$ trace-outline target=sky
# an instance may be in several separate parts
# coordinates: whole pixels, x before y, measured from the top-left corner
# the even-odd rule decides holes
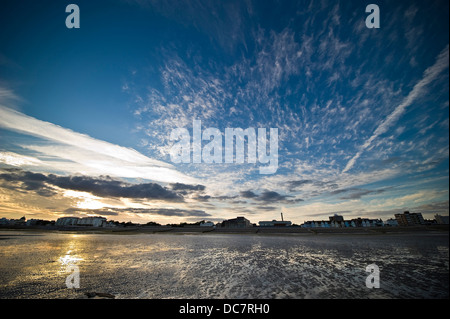
[[[295,1],[207,0],[178,1],[174,0],[50,1],[6,1],[0,6],[0,217],[55,220],[64,216],[102,216],[110,220],[144,223],[151,221],[163,224],[207,220],[217,222],[242,215],[252,222],[284,218],[298,224],[311,220],[326,220],[334,213],[349,219],[358,217],[387,219],[402,211],[419,212],[431,220],[435,214],[449,215],[449,1],[346,1],[317,0]],[[260,168],[266,166],[258,155],[256,162],[249,159],[250,148],[245,151],[244,163],[237,163],[237,151],[231,163],[224,160],[226,129],[246,129],[267,128],[267,154],[277,151],[278,160],[275,172],[261,173]],[[178,129],[189,133],[189,162],[173,161],[171,153],[180,141],[170,135]],[[67,28],[66,5],[78,4],[80,28]],[[366,6],[373,3],[379,7],[380,28],[368,28]],[[218,155],[217,162],[194,161],[194,148],[217,145],[203,153]],[[201,121],[202,145],[195,142],[194,121]],[[277,148],[269,149],[269,131],[277,128]],[[250,146],[250,137],[244,137],[245,145]]]

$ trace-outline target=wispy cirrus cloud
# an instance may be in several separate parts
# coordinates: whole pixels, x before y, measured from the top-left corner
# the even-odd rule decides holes
[[[99,36],[80,65],[84,65],[96,50],[118,48],[99,68],[106,76],[98,84],[100,89],[90,91],[83,100],[100,101],[121,85],[102,82],[115,78],[122,82],[122,92],[117,92],[116,108],[128,97],[128,109],[135,117],[132,144],[139,135],[140,144],[134,149],[112,144],[26,115],[14,110],[14,104],[22,100],[0,80],[0,106],[0,123],[0,130],[8,132],[0,149],[0,166],[16,167],[45,176],[45,181],[36,180],[40,175],[23,174],[15,179],[3,174],[3,211],[7,211],[17,203],[32,202],[27,209],[36,213],[38,204],[48,212],[152,218],[158,216],[165,220],[211,215],[211,220],[245,214],[264,219],[283,208],[298,223],[305,216],[317,216],[331,212],[345,212],[352,215],[394,211],[395,207],[427,207],[427,197],[439,202],[448,192],[448,169],[443,168],[448,160],[448,76],[443,72],[448,66],[448,48],[441,52],[449,40],[444,35],[441,9],[447,2],[438,0],[426,4],[386,2],[382,7],[382,29],[368,30],[365,25],[365,5],[358,1],[309,0],[280,2],[195,0],[189,1],[126,0],[128,15],[118,38],[127,38],[123,53],[115,38],[113,45]],[[276,127],[279,132],[279,170],[273,176],[259,176],[256,165],[240,164],[169,164],[170,133],[173,128],[183,127],[191,131],[194,118],[202,121],[202,128],[211,127],[219,128]],[[42,77],[43,87],[54,87],[55,68],[49,68],[51,74]],[[78,83],[78,87],[61,85],[61,96],[85,88],[84,83]],[[47,98],[24,91],[37,109]],[[99,113],[109,111],[109,105],[93,102]],[[12,70],[10,62],[0,52],[0,65]],[[116,62],[127,66],[119,71],[108,68]],[[81,78],[88,80],[84,70],[71,70]],[[57,108],[65,103],[49,93]],[[59,202],[47,209],[46,201],[51,199]],[[147,25],[146,12],[156,17]],[[147,38],[150,29],[156,32]],[[94,120],[84,123],[96,125]],[[137,7],[139,16],[133,15]]]
[[[0,163],[2,163],[13,166],[36,166],[44,164],[39,159],[32,157],[23,155],[8,151],[4,151],[6,152],[0,152]]]
[[[426,91],[426,86],[438,78],[438,76],[449,67],[449,47],[448,45],[438,56],[434,65],[425,70],[423,78],[419,81],[405,98],[400,105],[398,105],[390,115],[381,122],[372,135],[360,148],[358,152],[349,160],[342,172],[344,173],[350,170],[354,165],[356,161],[366,149],[370,147],[375,139],[389,130],[405,112],[407,107],[409,106],[422,96]]]
[[[2,162],[12,164],[15,157],[14,165],[34,164],[39,163],[42,168],[48,170],[57,170],[69,173],[84,173],[98,175],[108,175],[129,178],[142,178],[162,182],[191,182],[195,180],[178,171],[170,164],[150,158],[133,149],[124,147],[93,138],[87,135],[75,132],[49,122],[39,120],[7,107],[0,106],[0,128],[29,136],[36,137],[42,141],[47,141],[47,146],[30,139],[26,144],[17,143],[23,148],[34,151],[35,158],[29,154],[25,155],[8,152],[2,152]]]
[[[163,65],[152,76],[159,77],[161,86],[147,86],[144,90],[133,85],[133,76],[125,90],[134,97],[136,114],[148,141],[147,146],[159,159],[167,158],[170,145],[168,138],[171,129],[177,127],[191,128],[192,119],[201,119],[204,127],[279,127],[281,173],[276,176],[256,177],[251,167],[192,165],[184,166],[183,170],[203,179],[202,183],[207,186],[205,193],[196,195],[197,200],[210,203],[219,198],[242,198],[251,202],[277,202],[281,205],[303,205],[299,198],[307,201],[336,191],[354,189],[345,195],[332,197],[339,200],[358,199],[367,195],[380,195],[384,193],[363,185],[384,181],[416,171],[433,168],[445,157],[441,151],[435,152],[434,160],[425,166],[423,161],[406,159],[398,154],[406,153],[414,147],[423,151],[430,148],[430,140],[418,138],[413,142],[409,139],[398,142],[400,136],[405,136],[405,129],[396,128],[392,135],[383,137],[406,111],[406,107],[425,93],[433,74],[418,79],[407,98],[402,97],[402,90],[412,84],[400,73],[391,76],[390,67],[409,67],[418,50],[405,53],[391,49],[398,40],[409,44],[423,40],[424,33],[402,35],[399,31],[414,26],[413,7],[405,13],[407,20],[402,20],[401,9],[385,15],[390,22],[382,29],[394,36],[387,38],[378,33],[368,31],[361,16],[362,9],[353,3],[310,1],[297,7],[296,15],[287,26],[273,30],[262,24],[247,23],[244,31],[247,43],[253,43],[245,54],[235,56],[231,63],[221,64],[220,59],[206,62],[202,58],[202,54],[191,47],[188,55],[178,54],[171,50],[161,50]],[[445,123],[423,122],[416,129],[432,128]],[[400,107],[392,112],[392,103],[396,103]],[[360,155],[370,152],[364,159]],[[355,32],[348,32],[349,25]],[[352,172],[356,164],[359,170]],[[418,122],[410,119],[409,124]]]

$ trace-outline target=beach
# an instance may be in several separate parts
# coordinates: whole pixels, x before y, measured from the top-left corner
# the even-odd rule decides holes
[[[435,299],[448,298],[449,261],[448,246],[448,232],[428,229],[427,231],[384,233],[342,233],[338,234],[324,233],[268,233],[170,232],[156,233],[146,232],[85,233],[73,231],[55,232],[12,230],[0,230],[0,298],[14,299],[21,298],[65,298],[74,299],[107,296],[119,299],[164,299],[183,298],[202,299],[231,298],[254,299],[333,299],[402,298]],[[375,263],[380,269],[380,289],[370,289],[366,287],[367,272],[366,267]],[[67,271],[70,264],[79,268],[79,288],[68,288],[65,281],[71,273]]]

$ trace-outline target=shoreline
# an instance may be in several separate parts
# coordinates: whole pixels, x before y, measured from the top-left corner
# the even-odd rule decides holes
[[[131,227],[105,228],[84,226],[72,227],[50,227],[28,226],[1,226],[0,230],[9,230],[39,232],[72,233],[89,234],[115,234],[119,235],[152,234],[236,234],[263,235],[268,234],[281,235],[304,235],[308,236],[321,235],[383,235],[400,234],[423,233],[449,233],[449,225],[420,225],[416,226],[378,227],[335,228],[312,228],[290,227],[259,227],[237,228],[219,228],[202,226],[194,227],[151,226]]]

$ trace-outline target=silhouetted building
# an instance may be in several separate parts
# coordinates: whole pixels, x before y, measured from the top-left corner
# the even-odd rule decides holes
[[[439,224],[444,224],[448,225],[449,223],[449,216],[442,216],[438,214],[435,215],[435,219],[438,225]]]
[[[8,219],[3,217],[0,221],[1,226],[2,225],[19,226],[25,226],[26,224],[26,220],[25,216],[24,216],[19,219]]]
[[[236,218],[222,221],[221,226],[221,227],[228,228],[241,228],[252,227],[252,225],[249,220],[248,220],[244,217],[238,217]]]
[[[375,227],[384,226],[384,224],[382,220],[381,219],[377,219],[359,218],[358,218],[350,220],[354,223],[355,226],[353,227]]]
[[[45,226],[54,224],[54,221],[43,220],[39,219],[30,219],[26,221],[26,226]]]
[[[285,227],[290,226],[292,225],[291,221],[284,221],[283,214],[282,212],[281,214],[281,221],[274,220],[270,221],[259,221],[259,226],[262,227]]]
[[[106,225],[106,218],[102,217],[85,217],[81,218],[75,217],[60,217],[56,222],[56,226],[85,226],[98,227],[102,227]]]
[[[105,223],[106,225],[106,218],[102,217],[83,217],[78,221],[77,225],[84,226],[98,227],[102,227]]]
[[[394,227],[399,226],[398,221],[395,219],[391,218],[389,219],[384,222],[385,226],[390,226]]]
[[[408,211],[406,211],[402,214],[396,214],[394,215],[399,225],[402,226],[422,225],[426,223],[425,222],[423,217],[421,213],[411,213]]]
[[[338,216],[337,220],[333,220],[335,216],[331,216],[329,221],[307,221],[302,224],[301,227],[306,228],[333,228],[356,227],[377,227],[384,226],[383,220],[379,219],[357,218],[349,221],[341,220],[342,216]]]
[[[330,222],[329,221],[325,221],[321,220],[323,221],[307,221],[302,224],[301,227],[306,228],[327,228],[332,227]]]
[[[204,221],[200,223],[199,226],[206,227],[213,227],[215,226],[213,222],[209,221]]]
[[[335,214],[333,215],[335,216],[330,216],[329,218],[330,222],[340,223],[344,221],[344,220],[343,216]]]
[[[78,222],[80,218],[76,217],[60,217],[62,218],[58,218],[56,222],[56,226],[70,226],[77,225]]]
[[[291,221],[281,221],[273,220],[271,221],[260,221],[258,222],[260,227],[285,227],[290,226],[292,225]]]

